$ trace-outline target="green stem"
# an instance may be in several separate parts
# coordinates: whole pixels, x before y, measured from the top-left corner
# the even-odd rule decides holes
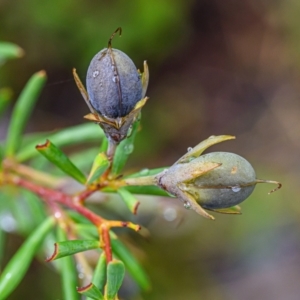
[[[132,178],[127,178],[123,180],[126,184],[126,185],[133,186],[144,186],[157,185],[157,181],[155,177],[156,176],[144,176],[140,177]]]

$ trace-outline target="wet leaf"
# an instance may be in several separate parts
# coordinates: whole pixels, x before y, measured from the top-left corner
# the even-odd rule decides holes
[[[136,173],[134,173],[124,177],[125,178],[133,178],[147,176],[152,176],[160,173],[166,169],[168,168],[166,167],[161,167],[163,168],[149,169],[143,169]]]
[[[134,140],[140,124],[140,120],[137,120],[132,126],[132,130],[130,135],[124,140],[119,144],[116,150],[113,161],[111,173],[113,176],[116,175],[120,174],[120,173],[124,167],[128,159],[128,158],[133,151],[134,149]]]

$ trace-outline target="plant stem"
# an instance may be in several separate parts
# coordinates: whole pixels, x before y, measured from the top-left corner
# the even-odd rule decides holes
[[[105,225],[107,224],[102,224],[100,227],[99,232],[102,239],[102,241],[101,239],[102,245],[101,245],[103,248],[106,256],[106,260],[107,264],[111,261],[112,261],[112,251],[110,239],[109,228]]]
[[[116,150],[116,148],[118,144],[110,138],[108,138],[108,147],[107,152],[106,154],[109,160],[112,161]]]
[[[102,224],[105,220],[99,216],[83,206],[75,202],[72,196],[62,193],[62,192],[43,187],[31,182],[15,176],[11,178],[11,183],[16,184],[14,185],[20,186],[29,190],[38,195],[47,202],[55,202],[60,203],[76,211],[85,217],[98,227]]]
[[[46,173],[38,171],[32,168],[25,165],[19,164],[14,161],[10,159],[6,159],[3,161],[3,165],[6,170],[10,170],[19,174],[20,175],[33,180],[42,184],[44,184],[51,187],[56,187],[60,185],[64,180],[59,178],[55,178],[54,176],[46,174]]]
[[[129,178],[123,179],[126,185],[135,186],[145,186],[156,185],[156,180],[155,176],[141,176],[143,177]]]

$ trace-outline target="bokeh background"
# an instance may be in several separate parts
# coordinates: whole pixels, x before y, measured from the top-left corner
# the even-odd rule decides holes
[[[212,222],[184,209],[177,199],[142,198],[139,214],[133,220],[146,226],[151,234],[146,238],[131,234],[123,239],[129,241],[151,277],[153,284],[152,292],[140,294],[129,280],[124,290],[124,299],[191,299],[237,300],[258,299],[280,299],[295,300],[300,298],[300,200],[298,194],[300,171],[299,151],[300,143],[300,103],[299,99],[300,59],[300,3],[295,0],[260,1],[212,0],[93,1],[59,0],[0,0],[0,40],[17,43],[27,54],[21,59],[8,62],[0,68],[0,85],[11,87],[16,98],[29,77],[35,72],[44,69],[48,75],[48,83],[41,96],[27,131],[48,131],[85,122],[82,118],[88,110],[73,81],[71,71],[74,66],[83,80],[91,58],[106,45],[110,35],[117,27],[122,26],[123,35],[114,39],[113,46],[127,53],[140,69],[146,58],[150,69],[149,101],[143,110],[142,131],[139,135],[127,171],[170,165],[185,153],[186,149],[211,135],[228,134],[236,135],[238,139],[215,146],[207,151],[226,151],[238,153],[252,163],[259,178],[279,180],[284,187],[276,193],[268,195],[273,186],[261,184],[242,206],[243,216],[215,215],[216,221]],[[56,274],[36,261],[28,275],[10,299],[56,299],[60,292],[60,284]],[[0,134],[3,139],[9,118],[9,113],[0,123]],[[12,253],[22,240],[12,235],[10,241]]]

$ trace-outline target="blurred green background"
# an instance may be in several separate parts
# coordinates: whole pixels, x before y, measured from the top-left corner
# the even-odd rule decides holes
[[[152,278],[153,288],[151,292],[139,295],[129,278],[123,292],[123,299],[212,299],[216,300],[285,299],[299,299],[300,259],[300,202],[296,193],[300,175],[299,149],[300,145],[300,103],[299,99],[300,57],[300,5],[298,1],[212,0],[93,1],[59,0],[0,0],[0,40],[16,43],[24,49],[26,55],[21,59],[8,62],[0,68],[0,87],[12,87],[16,99],[24,84],[34,72],[45,68],[49,78],[29,125],[28,132],[48,131],[85,122],[82,118],[88,110],[72,78],[72,68],[76,67],[83,81],[89,62],[96,53],[106,46],[111,33],[120,25],[123,29],[123,36],[113,40],[113,46],[127,53],[140,69],[146,58],[150,69],[149,101],[143,110],[143,130],[138,136],[134,152],[129,163],[128,171],[171,165],[192,146],[211,135],[228,134],[237,135],[237,140],[214,146],[210,151],[218,150],[234,152],[248,159],[256,169],[258,178],[277,180],[283,182],[283,189],[272,195],[266,195],[274,186],[260,185],[242,206],[243,216],[215,215],[216,221],[212,222],[184,209],[177,199],[142,198],[139,214],[131,220],[141,223],[150,230],[148,239],[132,234],[123,238],[132,242],[136,253]],[[60,289],[59,279],[47,267],[35,262],[29,274],[10,299],[57,299]],[[12,254],[22,240],[11,234],[8,246]],[[1,119],[0,136],[4,138],[9,117]]]

